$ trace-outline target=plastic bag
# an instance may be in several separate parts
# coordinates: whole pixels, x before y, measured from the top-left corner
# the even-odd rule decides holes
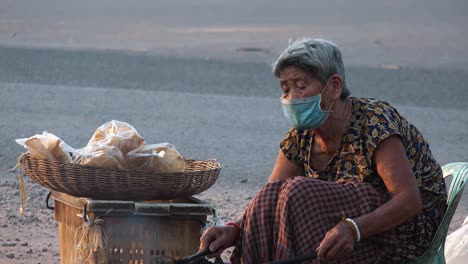
[[[127,161],[129,169],[147,171],[152,171],[160,173],[166,173],[181,172],[184,170],[185,162],[183,158],[172,144],[168,143],[161,143],[159,144],[145,145],[128,153],[127,156]]]
[[[76,164],[96,167],[108,169],[112,169],[127,170],[127,164],[125,159],[125,155],[115,146],[101,145],[99,146],[95,145],[93,146],[88,146],[82,149],[77,150],[77,152],[73,158],[73,163]]]
[[[76,151],[56,136],[45,131],[41,134],[37,134],[31,137],[27,138],[17,139],[15,140],[18,144],[23,146],[28,149],[28,151],[32,157],[52,161],[56,161],[64,163],[70,163],[72,159],[70,154]]]
[[[467,263],[468,255],[468,217],[466,217],[462,226],[451,234],[447,236],[445,244],[445,255],[446,263],[451,264],[462,264]]]
[[[145,144],[144,140],[139,134],[134,127],[127,123],[115,120],[112,120],[102,125],[97,129],[88,143],[87,146],[103,146],[101,145],[115,146],[125,154],[139,147],[143,144]]]

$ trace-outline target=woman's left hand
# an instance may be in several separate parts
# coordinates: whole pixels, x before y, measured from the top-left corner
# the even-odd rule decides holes
[[[347,257],[351,255],[354,249],[355,237],[351,228],[346,222],[340,221],[336,226],[327,232],[324,238],[317,249],[317,254],[319,258],[328,261],[333,261],[342,259]]]

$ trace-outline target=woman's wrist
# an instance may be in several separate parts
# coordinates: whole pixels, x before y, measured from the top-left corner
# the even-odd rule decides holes
[[[361,238],[361,233],[359,227],[355,221],[353,219],[349,218],[346,217],[344,211],[342,211],[341,223],[342,222],[343,222],[347,224],[351,230],[355,238],[356,243],[357,242],[360,242]]]
[[[234,222],[228,222],[224,225],[228,226],[232,226],[236,228],[236,229],[240,234],[241,229],[238,223]]]
[[[225,226],[231,228],[229,229],[233,230],[234,240],[234,244],[232,245],[236,245],[238,242],[240,238],[241,230],[241,228],[239,224],[235,222],[229,222],[225,224]]]
[[[346,223],[352,231],[353,235],[354,235],[355,239],[356,242],[360,242],[361,238],[361,234],[358,226],[354,220],[350,218],[343,218],[341,221]]]

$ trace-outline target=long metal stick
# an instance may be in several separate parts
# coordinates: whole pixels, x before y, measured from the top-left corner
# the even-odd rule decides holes
[[[195,254],[186,258],[175,261],[175,264],[186,264],[191,263],[205,257],[207,255],[213,253],[207,248],[206,250],[202,252],[198,252]]]

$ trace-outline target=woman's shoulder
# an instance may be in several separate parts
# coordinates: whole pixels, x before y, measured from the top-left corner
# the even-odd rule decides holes
[[[313,130],[309,129],[302,129],[290,128],[285,137],[286,140],[299,142],[305,140],[310,140],[313,136]]]
[[[313,134],[312,130],[300,130],[291,128],[288,132],[284,138],[280,143],[280,148],[283,153],[287,159],[298,165],[302,167],[306,158],[308,152],[307,150],[311,143]]]
[[[353,103],[353,112],[356,118],[364,122],[371,119],[375,120],[376,119],[389,121],[394,122],[400,122],[402,117],[396,108],[391,104],[383,100],[372,98],[365,98],[353,97],[351,99]]]
[[[375,139],[381,138],[385,138],[387,134],[401,134],[401,129],[404,125],[404,119],[390,103],[382,100],[371,98],[361,98],[356,97],[352,98],[353,106],[354,121],[353,126],[355,131],[362,136],[366,137],[370,136]]]
[[[387,102],[383,100],[373,98],[351,97],[351,99],[353,102],[354,110],[358,110],[366,112],[373,111],[377,111],[377,115],[381,111],[396,111],[395,107],[388,102]]]

